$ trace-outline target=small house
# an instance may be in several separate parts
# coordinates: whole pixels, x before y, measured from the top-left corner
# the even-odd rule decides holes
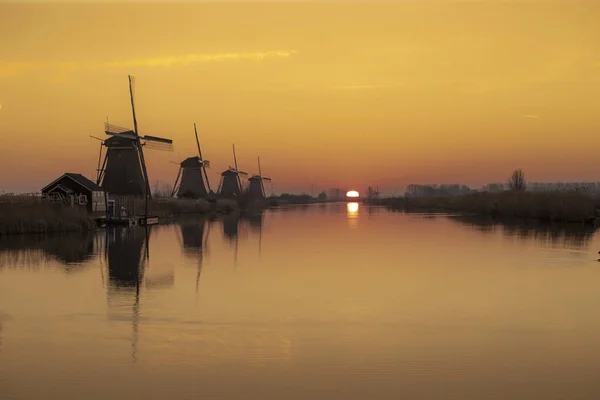
[[[106,213],[106,202],[105,193],[99,185],[80,174],[72,173],[66,173],[46,186],[41,190],[43,198],[53,201],[85,207],[88,211],[96,216],[104,216]]]

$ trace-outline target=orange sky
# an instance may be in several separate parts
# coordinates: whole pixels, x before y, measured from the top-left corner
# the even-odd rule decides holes
[[[231,143],[235,142],[240,169],[255,173],[256,155],[260,155],[264,175],[272,176],[275,191],[310,191],[333,186],[361,188],[374,183],[389,191],[413,183],[463,183],[476,186],[492,181],[504,181],[514,167],[522,167],[530,180],[600,180],[600,166],[596,157],[600,136],[600,4],[568,1],[542,2],[516,0],[509,4],[498,2],[400,2],[384,4],[117,4],[0,4],[0,135],[0,190],[37,190],[66,170],[94,177],[99,143],[88,135],[104,137],[103,124],[107,116],[114,125],[132,126],[126,74],[136,76],[136,103],[140,133],[173,138],[174,153],[147,150],[150,181],[173,182],[179,166],[169,163],[194,154],[193,121],[198,124],[204,155],[212,162],[211,182],[216,188],[219,173],[232,162]]]

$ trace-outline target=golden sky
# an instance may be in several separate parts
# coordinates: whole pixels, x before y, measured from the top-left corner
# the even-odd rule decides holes
[[[218,186],[218,174],[232,163],[231,144],[235,142],[240,170],[256,172],[256,156],[260,154],[263,174],[272,177],[275,191],[306,191],[334,186],[362,188],[373,183],[388,191],[413,183],[463,183],[476,186],[493,181],[505,181],[511,170],[521,166],[530,180],[600,180],[600,167],[596,155],[600,140],[600,5],[593,2],[516,0],[468,2],[432,1],[414,2],[311,4],[256,3],[252,4],[196,3],[25,4],[0,2],[0,135],[0,190],[37,190],[67,170],[94,178],[100,143],[88,135],[104,137],[103,121],[132,127],[127,81],[128,73],[136,77],[136,108],[140,133],[173,138],[175,152],[146,151],[151,181],[173,182],[179,166],[168,162],[196,154],[192,123],[197,122],[204,156],[212,162],[211,185]]]

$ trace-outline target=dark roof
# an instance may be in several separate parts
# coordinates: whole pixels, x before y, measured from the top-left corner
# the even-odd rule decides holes
[[[90,190],[95,191],[102,191],[103,189],[98,185],[94,182],[87,178],[81,174],[73,173],[66,173],[65,175],[69,176],[71,178],[76,181],[83,186]]]
[[[42,192],[49,188],[50,188],[63,178],[67,177],[73,180],[82,186],[91,191],[104,191],[99,185],[80,174],[74,173],[66,173],[48,185],[41,189]]]
[[[202,165],[197,155],[193,157],[190,157],[185,159],[180,165],[184,168],[200,168]]]

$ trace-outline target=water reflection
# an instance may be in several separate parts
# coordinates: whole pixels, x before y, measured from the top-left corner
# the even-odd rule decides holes
[[[541,243],[545,243],[560,246],[574,247],[578,248],[587,246],[594,236],[597,230],[595,226],[586,226],[578,224],[562,224],[558,225],[538,223],[524,223],[520,221],[500,221],[474,216],[447,216],[450,220],[470,226],[479,232],[486,234],[495,233],[501,233],[504,237],[509,239],[516,238],[523,240],[534,240]]]
[[[0,274],[0,380],[5,398],[34,398],[42,391],[53,391],[56,398],[152,398],[167,392],[175,398],[255,398],[319,398],[370,399],[385,391],[385,398],[400,398],[409,391],[416,398],[476,399],[499,393],[498,398],[526,398],[522,376],[545,385],[527,387],[527,392],[543,390],[539,398],[569,397],[596,398],[600,325],[595,317],[600,271],[587,252],[581,256],[560,254],[532,240],[526,244],[501,239],[505,236],[521,239],[522,227],[439,216],[433,220],[377,209],[367,225],[370,206],[341,203],[327,205],[327,213],[318,205],[307,207],[305,213],[242,213],[229,219],[227,227],[222,221],[186,220],[167,226],[154,227],[148,236],[143,228],[112,229],[94,239],[94,252],[102,254],[79,273],[67,275],[56,270],[5,268]],[[265,223],[269,227],[271,245],[262,250],[266,256],[257,269],[251,254],[243,272],[226,268],[234,251],[230,241],[240,239],[240,258],[259,240]],[[178,278],[169,290],[153,290],[157,277],[172,277],[175,270]],[[204,264],[202,291],[194,298],[195,266]],[[82,237],[81,255],[62,257],[63,261],[84,259],[89,250],[88,237]],[[551,260],[582,268],[547,268]],[[106,286],[92,267],[105,271]],[[15,316],[15,321],[2,319],[2,312]],[[351,230],[348,222],[358,220],[362,222]],[[210,245],[211,265],[205,265]],[[579,227],[572,234],[582,236]]]
[[[207,238],[210,230],[205,228],[209,223],[203,219],[199,220],[191,220],[179,221],[178,224],[181,234],[181,243],[184,254],[189,255],[195,255],[199,254],[201,256],[206,245]]]
[[[49,261],[57,261],[68,272],[81,270],[82,265],[93,259],[101,250],[103,246],[103,238],[102,231],[78,234],[21,235],[5,237],[0,240],[0,267],[4,266],[35,267]]]
[[[146,267],[146,263],[149,258],[149,246],[150,228],[135,227],[129,228],[116,227],[106,229],[107,239],[106,258],[110,284],[107,291],[108,305],[108,316],[109,320],[121,322],[125,320],[131,320],[131,352],[132,362],[137,362],[137,347],[139,335],[140,301],[140,286]]]
[[[249,222],[251,232],[258,236],[258,254],[260,259],[262,244],[262,230],[264,218],[264,211],[260,210],[254,211],[248,211],[243,214],[242,217]]]
[[[143,254],[146,242],[146,230],[140,227],[130,228],[115,227],[106,230],[107,236],[107,249],[106,256],[108,268],[109,280],[112,285],[117,288],[134,288],[138,286],[144,275]]]
[[[183,252],[186,256],[197,259],[196,293],[198,291],[200,278],[202,270],[204,254],[208,251],[208,239],[211,228],[211,221],[202,219],[198,220],[191,220],[179,221],[178,225],[181,233],[181,244]]]
[[[347,212],[347,216],[349,224],[353,228],[357,226],[357,221],[359,214],[359,203],[357,202],[349,202],[347,203],[346,204]]]

